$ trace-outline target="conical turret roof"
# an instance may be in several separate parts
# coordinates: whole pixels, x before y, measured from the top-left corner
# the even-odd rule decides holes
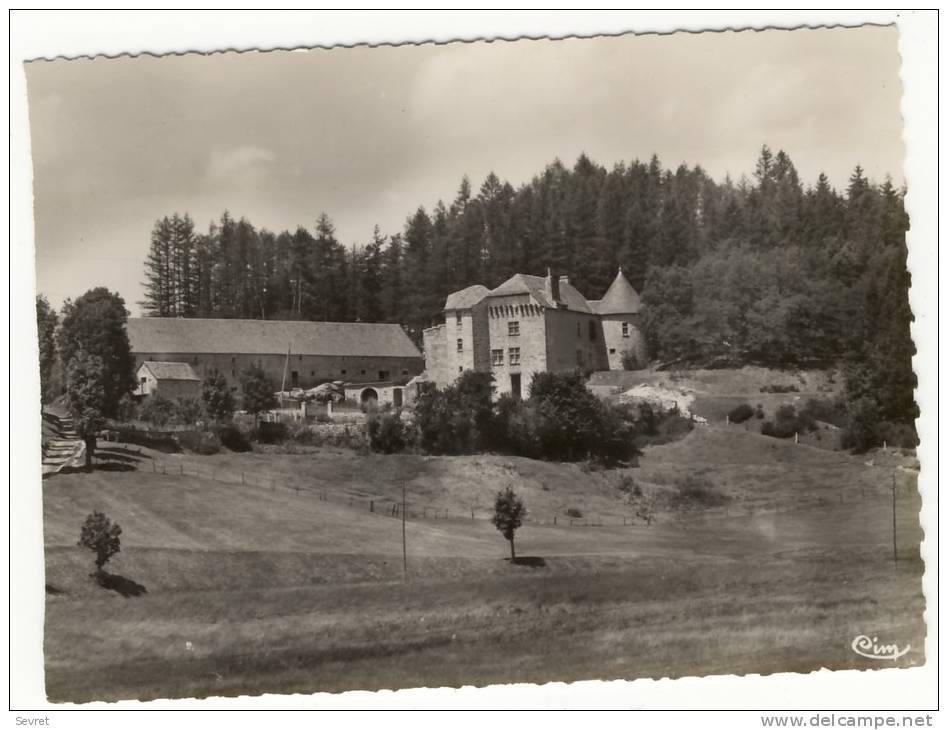
[[[590,302],[594,310],[600,315],[623,314],[631,314],[638,313],[641,308],[641,301],[638,294],[626,278],[620,268],[615,278],[602,299]]]

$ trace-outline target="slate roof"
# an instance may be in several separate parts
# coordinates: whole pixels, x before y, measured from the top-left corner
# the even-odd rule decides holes
[[[488,297],[509,296],[523,294],[529,294],[542,306],[548,308],[557,308],[551,297],[546,284],[546,277],[521,274],[516,274],[488,293]],[[593,313],[586,299],[570,284],[561,278],[559,282],[560,299],[569,310],[586,313]]]
[[[171,380],[194,381],[200,381],[201,379],[194,371],[189,364],[180,362],[169,362],[145,361],[142,365],[150,371],[157,380]]]
[[[622,314],[631,314],[638,313],[642,307],[640,297],[619,268],[618,273],[604,296],[599,300],[592,300],[588,302],[592,310],[601,315]]]
[[[132,353],[245,354],[259,355],[286,354],[288,347],[294,355],[422,358],[421,354],[398,324],[219,319],[141,317],[128,319],[127,330]]]
[[[467,309],[473,306],[482,300],[490,292],[485,286],[478,284],[473,285],[452,293],[448,295],[444,308],[446,310],[454,310]]]

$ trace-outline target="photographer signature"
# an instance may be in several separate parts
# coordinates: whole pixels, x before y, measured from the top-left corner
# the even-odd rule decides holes
[[[894,644],[879,644],[877,637],[870,637],[863,635],[859,635],[853,641],[851,646],[853,651],[861,656],[871,659],[882,660],[890,660],[894,661],[908,653],[911,649],[911,645],[906,645],[903,649],[899,649],[898,645]]]

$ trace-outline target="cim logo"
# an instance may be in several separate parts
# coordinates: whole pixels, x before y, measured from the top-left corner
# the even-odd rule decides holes
[[[911,645],[906,645],[903,649],[899,649],[898,645],[894,644],[879,644],[877,637],[870,637],[863,635],[859,635],[853,641],[851,647],[854,652],[866,658],[878,660],[889,660],[894,661],[908,653],[911,649]]]

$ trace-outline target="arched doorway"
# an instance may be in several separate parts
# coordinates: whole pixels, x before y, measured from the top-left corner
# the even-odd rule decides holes
[[[378,394],[376,390],[372,388],[365,388],[361,393],[360,400],[363,405],[367,405],[371,402],[378,403]]]

